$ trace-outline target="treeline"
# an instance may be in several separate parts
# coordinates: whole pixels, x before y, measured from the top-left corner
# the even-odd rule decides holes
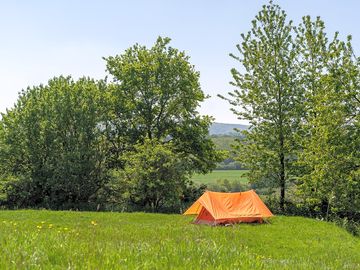
[[[309,16],[305,16],[300,24],[294,25],[281,8],[271,2],[265,5],[252,22],[252,29],[247,33],[241,35],[241,43],[237,45],[238,54],[230,54],[243,68],[232,70],[234,91],[226,98],[239,118],[248,120],[251,125],[249,129],[243,132],[244,136],[236,146],[238,160],[250,171],[249,176],[252,183],[259,187],[266,187],[270,194],[275,194],[279,198],[273,206],[286,213],[290,211],[325,217],[343,217],[360,221],[360,59],[356,57],[349,36],[343,41],[337,32],[329,38],[326,32],[324,22],[318,17],[313,20]]]
[[[212,135],[210,136],[217,150],[222,150],[225,156],[224,155],[224,160],[218,163],[217,164],[215,169],[218,170],[241,170],[245,169],[242,165],[237,159],[236,161],[236,154],[234,150],[233,151],[233,147],[236,143],[236,139],[237,140],[241,138],[234,130],[234,135]]]
[[[183,52],[169,46],[170,38],[158,38],[154,46],[149,48],[137,44],[126,50],[123,54],[105,58],[107,71],[112,79],[96,80],[89,78],[74,79],[62,76],[51,79],[48,84],[36,86],[22,91],[14,107],[3,114],[0,124],[0,204],[4,207],[16,208],[39,207],[54,209],[118,209],[129,210],[136,209],[156,211],[169,208],[179,210],[186,202],[194,200],[202,192],[204,187],[195,187],[189,179],[193,173],[206,173],[213,169],[223,157],[222,152],[217,150],[208,135],[208,131],[212,118],[198,115],[197,106],[206,98],[199,85],[199,74],[189,62],[189,57]]]

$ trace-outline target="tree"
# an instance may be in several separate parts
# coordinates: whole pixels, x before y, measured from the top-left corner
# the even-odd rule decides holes
[[[3,179],[7,179],[5,188],[7,196],[7,202],[13,206],[26,207],[40,206],[54,209],[77,207],[87,204],[106,180],[106,167],[107,145],[101,124],[104,119],[104,113],[102,109],[107,107],[102,105],[106,84],[86,78],[75,81],[68,77],[59,77],[50,80],[48,84],[34,87],[21,92],[15,107],[2,116],[1,125],[0,170]]]
[[[177,154],[173,151],[171,143],[165,145],[155,140],[146,139],[143,143],[135,145],[133,152],[129,152],[125,155],[127,161],[124,168],[120,173],[121,185],[125,192],[121,195],[125,197],[131,205],[136,205],[141,206],[141,210],[149,207],[152,211],[157,211],[166,204],[170,206],[178,201],[182,197],[187,185],[188,180],[184,164]]]
[[[359,60],[354,57],[350,36],[346,42],[340,41],[336,32],[330,43],[326,36],[324,23],[319,17],[313,22],[309,16],[303,18],[303,22],[297,28],[297,43],[300,49],[299,68],[305,95],[304,112],[302,123],[302,136],[299,138],[303,149],[299,153],[299,164],[302,168],[300,176],[300,192],[307,205],[314,207],[323,214],[327,216],[330,212],[339,215],[345,215],[349,217],[360,211],[360,203],[359,199],[360,185],[359,173],[360,169],[359,151],[360,147],[359,135],[359,122],[360,104],[358,99],[359,95],[359,79],[360,75]]]
[[[302,97],[301,88],[297,87],[297,81],[296,62],[297,52],[292,35],[292,21],[287,21],[285,12],[277,5],[271,3],[264,6],[252,22],[252,29],[246,34],[242,34],[242,43],[236,46],[241,56],[230,55],[242,65],[242,69],[238,70],[234,68],[231,72],[234,80],[231,84],[237,88],[229,94],[231,98],[226,98],[233,106],[233,112],[241,119],[250,121],[250,129],[244,132],[245,137],[237,143],[238,159],[245,167],[250,169],[250,180],[254,182],[262,182],[271,187],[280,188],[280,207],[284,210],[286,184],[293,178],[293,164],[296,158],[295,153],[297,146],[294,136],[298,129]]]
[[[129,155],[123,153],[134,152],[135,156],[152,154],[157,155],[157,153],[148,153],[146,149],[139,147],[147,141],[156,145],[162,144],[164,148],[155,148],[154,151],[167,150],[163,153],[169,154],[168,158],[181,160],[181,167],[187,177],[194,172],[206,173],[215,167],[217,162],[222,158],[221,152],[216,150],[214,144],[208,134],[208,130],[212,119],[207,116],[200,116],[197,110],[200,103],[206,98],[200,87],[199,74],[189,62],[189,57],[183,52],[169,46],[170,39],[159,37],[153,47],[149,48],[137,44],[126,50],[123,54],[106,58],[108,72],[113,76],[113,83],[109,85],[110,109],[110,115],[107,123],[108,139],[112,146],[111,150],[114,155],[111,164],[113,168],[129,172],[129,164],[133,164],[133,160],[129,159]],[[151,193],[148,188],[149,194],[140,194],[145,191],[138,189],[138,196],[148,197]],[[158,163],[158,170],[170,170],[165,168],[165,164]],[[144,172],[144,178],[142,182],[148,179],[146,168],[142,168]],[[158,204],[152,201],[151,205],[156,208]],[[168,185],[174,184],[170,177]],[[139,166],[146,164],[140,162]],[[175,190],[167,190],[168,193]],[[137,177],[143,174],[138,173]],[[162,185],[164,189],[167,185]]]
[[[204,100],[205,96],[200,87],[199,74],[189,62],[189,57],[176,49],[169,46],[170,39],[159,37],[153,47],[149,49],[137,44],[127,50],[124,54],[106,58],[108,72],[113,76],[113,83],[109,86],[110,106],[110,116],[107,124],[108,138],[112,146],[111,151],[115,154],[110,166],[121,171],[118,185],[114,184],[124,194],[128,194],[131,202],[141,205],[147,205],[156,210],[165,203],[179,197],[179,193],[186,191],[185,185],[186,181],[193,172],[200,172],[205,173],[213,169],[222,158],[221,152],[216,150],[214,145],[208,134],[208,130],[212,119],[207,116],[200,116],[197,110],[198,104]],[[149,163],[145,162],[148,157]],[[125,186],[126,190],[120,189]]]
[[[189,57],[168,45],[170,39],[159,38],[151,49],[136,44],[121,55],[107,58],[107,68],[114,80],[110,83],[83,78],[75,82],[70,78],[61,77],[50,80],[48,85],[29,88],[21,93],[15,107],[2,116],[0,128],[0,162],[1,188],[0,199],[5,194],[7,203],[17,206],[39,206],[51,208],[61,208],[80,207],[100,198],[105,198],[111,190],[111,201],[118,201],[122,199],[113,197],[120,191],[122,196],[130,193],[132,202],[148,205],[156,209],[169,198],[164,192],[178,194],[180,190],[196,192],[191,186],[183,188],[192,172],[209,172],[222,157],[221,152],[215,150],[215,146],[208,135],[208,131],[212,118],[207,116],[200,116],[197,110],[198,104],[206,98],[199,85],[199,74],[189,62]],[[154,192],[147,188],[149,193],[142,194],[143,188],[165,180],[169,182],[159,185],[164,198],[157,196],[154,202]],[[132,174],[130,167],[135,164],[142,173],[138,173],[130,185],[128,174]],[[143,157],[154,158],[155,162],[148,171]],[[114,182],[113,170],[117,170],[124,178]],[[141,160],[132,159],[133,155]],[[172,164],[175,168],[170,168],[168,164]],[[174,162],[181,161],[181,166]],[[145,146],[155,148],[148,150]]]

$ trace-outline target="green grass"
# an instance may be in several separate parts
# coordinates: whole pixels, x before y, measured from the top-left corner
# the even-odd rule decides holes
[[[216,183],[218,181],[216,180],[226,179],[230,181],[239,181],[245,184],[247,184],[248,181],[246,176],[243,175],[249,171],[245,170],[214,170],[214,171],[208,174],[202,175],[204,174],[197,174],[193,176],[192,180],[196,183],[201,184],[201,183],[208,184]]]
[[[344,230],[330,223],[298,217],[274,217],[272,224],[254,225],[243,224],[229,227],[211,227],[190,224],[191,218],[178,215],[132,213],[104,213],[33,211],[0,211],[0,269],[360,269],[360,239],[351,235]]]

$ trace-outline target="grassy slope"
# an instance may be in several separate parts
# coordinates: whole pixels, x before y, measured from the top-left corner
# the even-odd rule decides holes
[[[275,217],[270,225],[238,225],[231,227],[209,227],[190,224],[190,218],[178,215],[145,214],[141,213],[126,214],[121,213],[58,212],[42,211],[0,211],[0,269],[142,269],[341,269],[360,269],[360,240],[332,224],[298,217]]]
[[[208,174],[202,175],[204,174],[197,174],[193,176],[192,180],[196,183],[202,183],[206,184],[213,183],[220,179],[226,179],[230,181],[238,180],[242,182],[243,183],[247,183],[247,178],[242,175],[248,171],[246,170],[214,170],[214,171]]]

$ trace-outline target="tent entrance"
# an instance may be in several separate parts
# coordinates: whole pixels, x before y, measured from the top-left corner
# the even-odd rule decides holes
[[[202,207],[202,208],[195,221],[193,222],[196,224],[202,224],[215,225],[216,223],[214,218],[206,208]]]

